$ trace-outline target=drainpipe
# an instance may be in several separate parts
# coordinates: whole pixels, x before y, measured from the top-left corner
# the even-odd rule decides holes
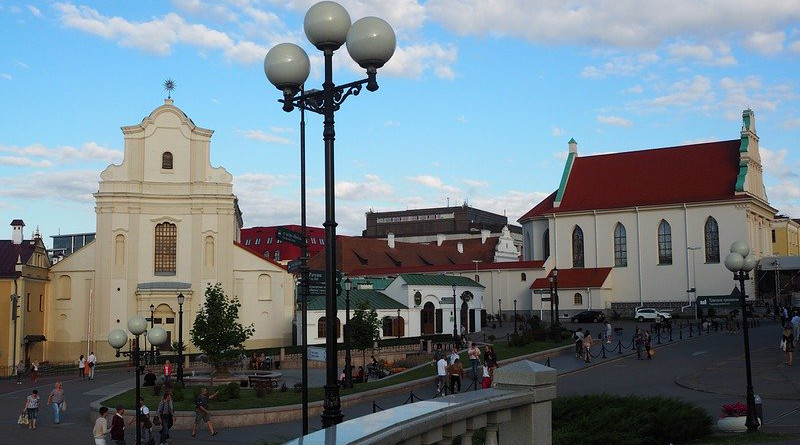
[[[640,217],[639,206],[635,207],[636,215],[637,237],[637,252],[638,274],[638,281],[640,298],[639,299],[639,307],[643,307],[642,271],[641,254],[641,238],[640,221]]]
[[[681,307],[681,312],[690,307],[691,307],[691,283],[690,279],[689,256],[689,250],[690,252],[689,243],[688,216],[688,212],[686,203],[683,204],[684,216],[684,227],[685,231],[686,251],[686,259],[687,287],[687,305]],[[696,276],[695,278],[695,286],[696,284]],[[694,255],[693,251],[691,255]]]
[[[597,211],[593,209],[594,223],[594,228],[595,250],[595,268],[599,267],[598,241],[597,220]]]
[[[586,289],[587,291],[587,300],[588,298],[587,306],[587,310],[591,310],[592,308],[592,302],[591,293],[591,289],[587,287]]]
[[[553,239],[554,241],[551,245],[551,254],[553,255],[554,261],[553,267],[557,269],[558,251],[558,243],[557,220],[557,216],[553,213],[553,219],[554,235]]]

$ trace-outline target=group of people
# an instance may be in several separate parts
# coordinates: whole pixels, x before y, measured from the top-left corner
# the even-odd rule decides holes
[[[62,382],[57,381],[49,394],[46,402],[46,406],[51,407],[53,412],[53,419],[55,424],[61,424],[61,413],[66,410],[66,402]],[[27,422],[29,431],[35,430],[38,416],[40,401],[40,397],[37,389],[33,389],[26,398],[21,415]]]
[[[453,347],[448,357],[441,355],[435,360],[435,364],[437,371],[437,393],[441,394],[447,386],[449,381],[449,391],[454,394],[460,392],[462,387],[461,383],[465,376],[465,371],[458,352],[457,348]],[[476,383],[480,380],[482,388],[486,389],[491,386],[494,370],[498,367],[497,358],[492,345],[486,345],[483,357],[483,364],[481,367],[481,350],[473,341],[467,350],[473,379]],[[482,372],[479,378],[479,366]]]
[[[266,356],[266,354],[262,352],[260,355],[254,352],[251,357],[249,361],[249,369],[254,370],[269,370],[271,367],[271,358]]]
[[[787,307],[782,307],[780,311],[783,328],[780,345],[781,350],[785,353],[785,363],[788,367],[792,365],[793,357],[793,353],[795,346],[795,342],[800,341],[800,311],[795,311],[790,319]]]
[[[637,355],[637,359],[644,360],[645,355],[648,361],[654,357],[654,350],[652,347],[652,336],[650,331],[637,326],[635,329],[633,342]],[[582,359],[587,363],[591,363],[591,350],[594,340],[589,330],[585,330],[578,328],[573,334],[573,339],[575,346],[575,352],[576,358]],[[610,343],[615,332],[610,323],[606,322],[605,328],[601,333],[606,343]]]

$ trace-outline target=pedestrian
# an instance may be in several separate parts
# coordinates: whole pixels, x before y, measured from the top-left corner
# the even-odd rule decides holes
[[[789,319],[789,315],[787,307],[782,305],[780,310],[781,320],[781,325],[784,327]]]
[[[643,340],[647,355],[647,360],[651,360],[654,354],[653,355],[652,346],[652,337],[649,331],[645,330],[643,333]]]
[[[450,390],[452,394],[460,393],[461,389],[461,382],[464,375],[464,371],[459,358],[456,358],[453,364],[449,367],[450,383]],[[456,387],[458,388],[456,391]]]
[[[453,365],[454,363],[459,357],[458,351],[456,346],[455,345],[452,349],[448,359],[449,365]]]
[[[637,355],[637,359],[643,360],[642,354],[644,346],[644,340],[643,331],[637,326],[635,329],[634,339],[634,343],[636,350]]]
[[[212,437],[215,436],[219,433],[214,431],[212,423],[210,419],[209,404],[210,399],[212,399],[218,396],[219,390],[209,397],[207,388],[203,387],[200,391],[200,395],[198,396],[195,409],[196,409],[196,416],[192,428],[192,437],[196,437],[196,431],[198,424],[205,422]]]
[[[31,394],[27,396],[23,409],[27,414],[29,422],[28,426],[30,430],[36,430],[36,420],[39,409],[39,399],[38,390],[34,389]]]
[[[160,401],[156,415],[161,424],[160,437],[159,443],[162,445],[166,444],[169,437],[169,430],[173,423],[174,409],[171,393],[166,392],[163,397],[161,403]]]
[[[482,383],[482,387],[483,389],[487,389],[491,387],[491,384],[492,378],[489,371],[489,367],[485,365],[482,368],[482,376],[483,374]]]
[[[86,360],[83,354],[81,354],[78,361],[79,375],[79,376],[82,381],[85,380],[85,376]]]
[[[612,341],[613,331],[614,333],[613,328],[610,322],[611,321],[606,321],[605,326],[605,331],[606,343],[611,343]]]
[[[25,365],[24,360],[23,362],[22,358],[16,366],[17,385],[21,385],[22,384],[22,380],[24,376],[26,366]]]
[[[785,354],[785,364],[792,367],[794,344],[794,338],[793,333],[788,324],[784,328],[780,345]]]
[[[54,421],[56,424],[60,424],[60,418],[61,412],[65,402],[63,387],[61,382],[57,381],[54,386],[49,395],[47,401],[47,405],[52,407],[54,417]]]
[[[575,344],[575,352],[576,358],[582,358],[583,345],[584,331],[583,333],[582,328],[578,328],[573,334],[572,338]]]
[[[585,363],[590,363],[591,359],[591,349],[593,341],[591,333],[587,330],[582,340],[582,350],[583,356]]]
[[[31,380],[34,384],[37,381],[38,377],[39,368],[39,364],[37,361],[33,360],[31,363]]]
[[[461,328],[461,342],[462,340],[463,344],[466,344],[468,340],[467,334],[467,330],[466,326],[462,325]]]
[[[149,415],[145,415],[140,417],[140,426],[139,424],[140,432],[141,445],[150,445],[154,444],[154,439],[152,435],[152,424],[150,420]]]
[[[475,344],[474,342],[471,342],[468,350],[468,354],[470,362],[473,377],[473,381],[478,379],[478,367],[480,363],[480,357],[481,353],[479,348]]]
[[[164,385],[166,387],[170,387],[172,383],[172,378],[173,368],[170,362],[170,360],[166,360],[163,367]]]
[[[795,312],[793,317],[791,318],[790,322],[792,327],[793,335],[793,336],[796,341],[800,339],[800,312]]]
[[[436,362],[437,372],[437,394],[439,394],[444,390],[445,386],[445,380],[447,373],[447,362],[442,355]]]
[[[488,366],[490,374],[493,378],[493,373],[494,369],[498,367],[497,356],[492,345],[488,345],[485,347],[484,362],[484,366]]]
[[[95,372],[95,368],[97,364],[97,359],[93,351],[91,351],[87,359],[87,365],[89,368],[89,380],[94,380]]]
[[[105,436],[109,431],[107,422],[108,408],[104,406],[99,409],[99,413],[100,417],[96,421],[93,430],[93,436],[95,441],[95,445],[106,445],[106,441]]]
[[[124,416],[124,408],[121,404],[116,407],[116,412],[112,419],[112,424],[110,430],[109,429],[111,439],[115,445],[126,445],[125,440],[125,431],[124,433],[125,424],[123,414]]]

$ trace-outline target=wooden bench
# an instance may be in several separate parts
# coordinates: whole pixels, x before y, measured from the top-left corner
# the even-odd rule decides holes
[[[254,375],[248,375],[248,386],[253,389],[256,385],[263,384],[268,385],[272,388],[278,388],[278,380],[268,376]]]

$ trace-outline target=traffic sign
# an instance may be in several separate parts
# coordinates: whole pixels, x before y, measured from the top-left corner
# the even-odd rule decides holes
[[[299,259],[295,259],[297,260],[292,260],[287,263],[287,271],[290,273],[299,273],[302,261]]]
[[[533,292],[535,294],[550,294],[550,290],[548,289],[534,289]]]
[[[544,302],[548,302],[552,301],[552,297],[544,297],[540,299],[542,300],[540,301]]]
[[[326,349],[323,347],[319,347],[309,346],[307,347],[308,355],[308,360],[322,362],[326,362]]]
[[[277,227],[276,239],[290,243],[296,246],[301,247],[306,243],[301,233],[293,231],[283,227]]]

